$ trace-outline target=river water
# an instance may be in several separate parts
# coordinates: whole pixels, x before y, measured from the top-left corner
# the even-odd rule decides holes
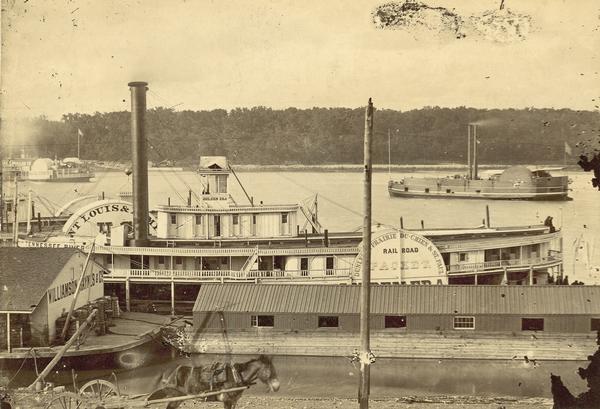
[[[582,263],[575,263],[573,243],[582,233],[589,240],[597,239],[600,223],[597,203],[600,193],[591,187],[591,175],[583,172],[567,172],[572,181],[570,196],[575,200],[566,202],[501,201],[390,198],[387,192],[387,183],[390,178],[398,179],[404,176],[422,176],[443,177],[452,172],[424,171],[415,173],[377,172],[373,175],[373,217],[375,222],[398,227],[402,216],[405,228],[420,229],[422,219],[426,228],[473,227],[481,225],[485,215],[485,207],[489,204],[492,226],[507,226],[541,224],[547,216],[553,216],[556,227],[562,227],[564,237],[565,269],[571,280],[592,281]],[[535,368],[520,360],[510,361],[384,359],[377,362],[372,369],[372,396],[381,397],[421,394],[454,394],[500,396],[550,396],[549,373],[559,374],[575,394],[586,387],[576,373],[577,367],[586,366],[586,362],[561,361],[543,362]],[[255,203],[310,203],[318,193],[318,212],[320,222],[331,231],[352,231],[362,227],[363,174],[359,172],[300,172],[296,171],[262,172],[239,171],[238,175],[248,193],[253,196]],[[281,394],[295,396],[355,397],[358,372],[346,358],[276,357],[275,362],[282,383]],[[114,197],[121,191],[131,191],[131,179],[122,172],[98,172],[94,182],[76,184],[27,182],[21,183],[20,192],[30,189],[57,208],[78,196],[103,193],[108,197]],[[200,179],[194,172],[151,172],[150,177],[150,206],[166,203],[169,197],[172,204],[185,203],[188,189],[200,190]],[[126,394],[144,393],[158,373],[170,370],[179,364],[204,363],[220,358],[209,355],[173,358],[168,351],[160,364],[118,373],[119,385]],[[239,204],[247,203],[243,189],[230,177],[230,192]],[[86,379],[110,376],[104,371],[89,371],[78,374],[81,383]],[[263,385],[256,385],[247,393],[264,394],[266,389]],[[36,199],[36,209],[47,215],[51,209],[42,209],[41,199]],[[23,373],[16,381],[28,379],[32,374]],[[65,374],[64,382],[69,382],[70,374]]]
[[[390,198],[387,192],[387,183],[390,177],[397,180],[405,176],[424,177],[445,177],[453,171],[423,171],[411,173],[388,172],[375,172],[373,176],[373,222],[399,227],[402,216],[405,229],[420,229],[422,219],[426,228],[469,227],[480,226],[485,217],[486,205],[490,206],[491,226],[524,226],[543,223],[547,216],[552,216],[554,225],[562,229],[564,241],[564,267],[570,281],[579,280],[587,284],[600,283],[600,273],[590,275],[586,260],[581,253],[575,254],[574,242],[582,235],[591,248],[594,242],[600,247],[600,218],[598,202],[600,193],[591,186],[591,174],[579,171],[565,172],[572,181],[570,195],[573,201],[498,201],[458,199],[446,200],[442,199]],[[318,213],[321,224],[330,231],[354,231],[362,228],[363,176],[361,172],[326,172],[282,171],[257,172],[241,171],[236,174],[255,203],[273,204],[278,203],[310,203],[318,193]],[[29,188],[58,207],[79,196],[102,193],[114,197],[121,191],[131,191],[131,179],[122,172],[97,172],[94,182],[77,184],[57,183],[25,182],[20,188],[22,193]],[[149,174],[150,206],[166,204],[169,197],[172,204],[186,203],[188,189],[200,191],[200,177],[193,172],[156,171]],[[238,203],[244,204],[249,202],[234,176],[230,176],[229,191]],[[590,264],[600,266],[600,248],[592,254]],[[36,209],[48,211],[37,204]]]

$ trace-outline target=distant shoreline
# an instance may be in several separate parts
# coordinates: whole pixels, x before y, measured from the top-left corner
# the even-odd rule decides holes
[[[363,164],[328,164],[314,165],[292,164],[275,165],[237,164],[232,166],[235,171],[264,172],[280,171],[301,172],[319,171],[322,172],[363,172]],[[401,165],[373,164],[373,172],[377,173],[386,172],[390,169],[395,172],[442,171],[456,172],[456,174],[461,174],[466,173],[466,165],[462,164],[448,163],[443,163],[439,164],[411,164]],[[522,165],[524,166],[562,168],[567,171],[581,170],[578,165],[570,165],[564,166],[560,164],[538,164],[534,165]],[[483,164],[477,167],[481,170],[492,170],[505,169],[511,166],[520,166],[517,165]],[[110,167],[103,167],[96,164],[96,170],[101,170],[109,172],[114,171],[124,171],[126,166],[121,164]],[[183,171],[195,171],[197,167],[180,164],[179,168],[183,167]],[[164,172],[170,172],[165,169]]]

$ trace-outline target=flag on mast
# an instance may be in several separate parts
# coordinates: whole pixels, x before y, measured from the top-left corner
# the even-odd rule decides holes
[[[83,132],[78,128],[78,135],[79,137],[83,136]]]
[[[572,150],[569,144],[565,141],[564,144],[564,149],[566,154],[571,155],[572,155]]]

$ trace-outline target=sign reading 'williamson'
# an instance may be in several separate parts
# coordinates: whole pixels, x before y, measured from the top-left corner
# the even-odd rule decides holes
[[[377,282],[400,282],[406,284],[447,284],[448,280],[444,261],[439,251],[432,242],[424,237],[409,231],[387,229],[373,233],[371,241],[371,280]],[[360,278],[362,267],[363,255],[361,242],[360,246],[361,250],[355,259],[352,268],[353,278]]]
[[[48,303],[53,303],[60,300],[70,296],[74,294],[76,290],[77,286],[77,280],[71,280],[65,283],[64,283],[52,288],[48,289],[47,293],[48,297]],[[94,286],[98,284],[102,284],[103,280],[102,271],[98,271],[90,274],[85,275],[82,279],[80,290],[83,290]]]

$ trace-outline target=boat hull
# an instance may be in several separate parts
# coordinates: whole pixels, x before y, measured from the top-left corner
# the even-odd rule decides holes
[[[72,177],[60,178],[43,180],[40,181],[47,182],[56,182],[60,183],[75,182],[90,182],[91,180],[94,176],[92,175],[90,176]]]
[[[535,183],[528,182],[518,183],[505,183],[489,180],[477,180],[442,178],[437,179],[431,178],[407,178],[400,181],[389,181],[388,186],[388,191],[391,197],[434,198],[443,198],[501,200],[528,200],[557,201],[572,200],[568,196],[567,181],[557,177]]]
[[[504,192],[500,193],[490,192],[479,193],[475,192],[453,192],[449,193],[437,191],[431,192],[426,192],[406,191],[390,187],[389,186],[388,190],[390,197],[421,198],[459,199],[474,199],[497,200],[510,200],[555,201],[566,201],[571,200],[566,192],[539,193],[521,192]]]

